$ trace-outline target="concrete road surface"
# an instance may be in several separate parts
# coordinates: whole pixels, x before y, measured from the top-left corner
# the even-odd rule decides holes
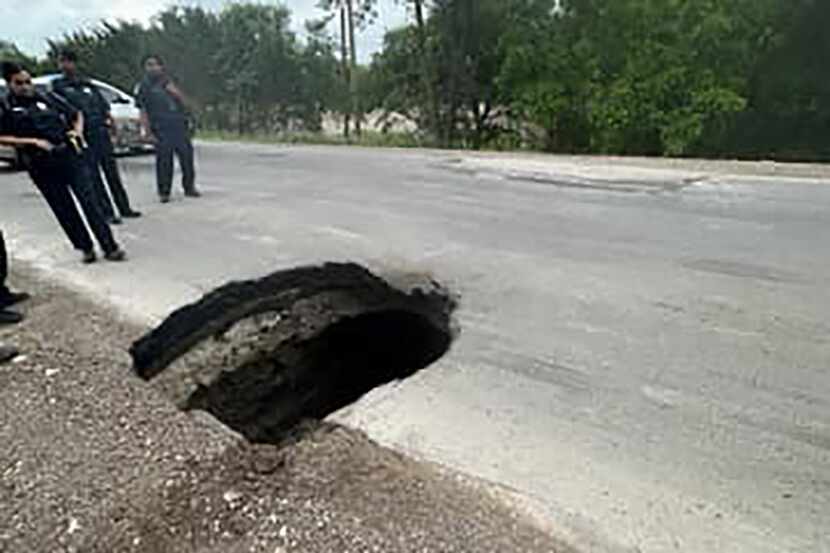
[[[146,218],[117,229],[132,261],[125,265],[81,266],[32,186],[22,175],[0,174],[0,220],[15,254],[134,316],[156,319],[227,280],[325,260],[356,260],[377,271],[427,271],[462,294],[461,337],[449,357],[402,385],[376,391],[337,418],[400,450],[459,469],[514,490],[550,529],[586,551],[802,553],[830,552],[830,186],[821,183],[822,169],[780,173],[777,167],[454,154],[436,152],[201,144],[197,156],[204,199],[156,204],[152,158],[126,159],[122,165],[132,196]]]

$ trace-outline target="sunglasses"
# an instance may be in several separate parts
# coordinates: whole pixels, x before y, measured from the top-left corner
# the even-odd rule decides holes
[[[18,86],[31,85],[33,81],[30,79],[25,80],[13,79],[12,82],[13,85]]]

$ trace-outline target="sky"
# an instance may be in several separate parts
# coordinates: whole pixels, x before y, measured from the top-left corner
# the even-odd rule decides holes
[[[102,19],[122,19],[146,23],[157,12],[172,5],[200,6],[209,9],[217,9],[229,0],[0,0],[0,39],[16,43],[20,49],[29,54],[42,55],[47,51],[46,39],[60,37],[63,33],[81,28],[93,26]],[[384,33],[404,23],[407,11],[393,0],[379,0],[380,17],[377,22],[358,37],[358,50],[362,62],[369,61],[372,53],[380,49]],[[309,18],[317,18],[323,13],[316,8],[317,0],[259,0],[262,4],[282,3],[292,10],[294,29],[301,32],[304,28],[304,21]]]

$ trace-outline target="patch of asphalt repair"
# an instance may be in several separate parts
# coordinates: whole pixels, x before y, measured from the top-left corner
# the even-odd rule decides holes
[[[474,177],[481,175],[494,176],[509,181],[553,186],[562,188],[621,193],[643,193],[655,195],[666,193],[682,192],[686,188],[707,182],[711,178],[705,174],[676,171],[658,171],[651,169],[640,169],[605,167],[598,178],[577,164],[557,162],[547,163],[525,159],[524,168],[522,163],[516,163],[519,168],[491,162],[487,163],[474,157],[462,158],[451,157],[436,163],[432,163],[431,167],[445,170]]]
[[[705,178],[688,178],[671,181],[657,185],[651,185],[632,180],[619,180],[611,182],[574,177],[552,177],[528,174],[508,174],[506,178],[513,181],[528,182],[536,184],[547,184],[563,188],[595,190],[610,192],[659,194],[666,192],[676,192],[681,191],[685,188],[705,181]]]
[[[798,282],[799,278],[795,273],[788,273],[782,270],[755,264],[728,260],[706,259],[695,259],[684,262],[682,266],[698,271],[735,277],[742,278],[756,279],[771,282]]]
[[[279,445],[253,444],[202,412],[182,412],[164,395],[134,376],[125,347],[147,331],[19,264],[12,283],[33,293],[35,298],[23,307],[28,317],[24,325],[0,330],[0,340],[17,344],[25,354],[13,363],[0,368],[0,552],[268,553],[353,551],[418,552],[428,551],[567,552],[519,511],[507,508],[500,491],[437,466],[419,463],[372,443],[363,434],[327,423],[302,423],[302,440]]]

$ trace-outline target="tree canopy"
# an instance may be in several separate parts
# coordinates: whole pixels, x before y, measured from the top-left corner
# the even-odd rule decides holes
[[[823,158],[830,114],[830,78],[822,66],[830,51],[830,3],[813,0],[317,0],[329,15],[298,37],[290,25],[290,12],[281,5],[235,2],[216,12],[195,8],[170,8],[159,13],[148,27],[129,22],[105,23],[51,41],[51,53],[67,45],[78,50],[88,71],[130,90],[140,74],[139,60],[146,52],[159,52],[199,105],[203,126],[241,132],[272,132],[297,128],[318,130],[325,112],[360,115],[363,111],[379,110],[404,116],[416,124],[422,141],[445,147],[520,147],[562,152],[803,158]],[[369,66],[357,66],[354,37],[375,23],[378,8],[383,2],[405,4],[411,21],[389,32]],[[0,43],[2,56],[35,63],[9,43]],[[341,23],[333,33],[327,31],[332,20]]]

